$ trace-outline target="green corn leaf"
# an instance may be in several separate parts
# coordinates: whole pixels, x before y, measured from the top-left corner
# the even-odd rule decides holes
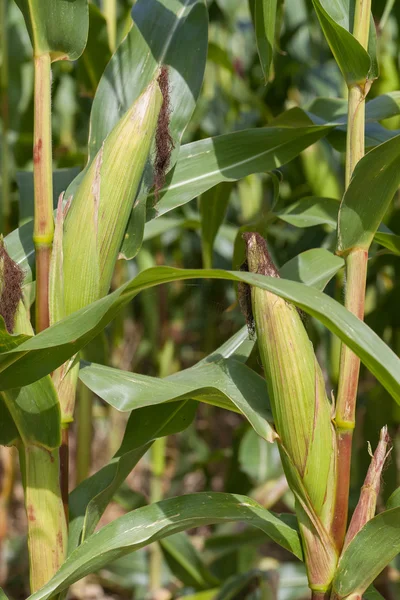
[[[268,82],[270,75],[270,71],[272,63],[275,44],[275,34],[277,11],[277,0],[254,0],[254,22],[256,37],[257,47],[261,65],[266,83]]]
[[[332,228],[336,228],[339,208],[341,203],[337,200],[332,198],[322,198],[314,196],[302,198],[302,199],[294,203],[275,213],[280,219],[296,227],[305,228],[326,224],[331,226]]]
[[[290,205],[277,213],[276,214],[280,219],[296,227],[305,228],[320,225],[328,225],[333,228],[336,229],[340,204],[336,199],[330,198],[307,197]],[[382,223],[374,235],[373,240],[386,248],[396,254],[400,254],[400,237],[392,232]]]
[[[305,110],[314,123],[319,124],[329,123],[346,124],[347,120],[347,100],[342,98],[328,98],[321,97],[313,99]],[[366,123],[372,123],[393,117],[400,114],[400,91],[393,91],[382,94],[366,102],[366,113],[365,117]]]
[[[80,377],[85,384],[105,401],[119,410],[131,410],[144,406],[168,402],[187,397],[227,409],[242,413],[261,437],[272,441],[274,434],[267,422],[272,420],[268,405],[268,394],[264,380],[240,362],[246,361],[255,343],[248,338],[247,328],[243,328],[239,332],[214,352],[193,367],[162,379],[120,371],[102,365],[90,364],[84,365],[80,372]],[[325,283],[344,263],[343,259],[334,256],[325,250],[318,249],[307,252],[286,264],[281,271],[283,276],[301,277],[310,285],[321,282]],[[330,259],[333,263],[329,272]],[[324,274],[321,278],[315,273]]]
[[[259,546],[265,542],[265,538],[262,531],[249,528],[240,532],[234,531],[231,533],[219,533],[215,532],[213,536],[208,537],[205,541],[204,545],[204,549],[208,562],[211,562],[248,546]],[[295,516],[291,515],[294,519],[291,525],[295,530],[297,527],[297,520]],[[279,514],[280,519],[286,519],[287,515]]]
[[[347,101],[333,98],[317,98],[306,108],[306,113],[315,125],[321,125],[326,124],[335,125],[335,129],[327,138],[334,149],[340,152],[346,152],[347,110]],[[388,129],[376,121],[379,121],[397,115],[399,111],[397,92],[393,92],[393,97],[389,94],[380,96],[370,101],[366,105],[365,145],[367,149],[371,149],[385,142],[399,134],[399,130]],[[303,109],[290,109],[300,111]]]
[[[333,4],[330,0],[313,0],[313,4],[322,28],[329,45],[348,86],[362,84],[368,79],[374,80],[378,75],[378,70],[376,54],[376,37],[375,28],[371,20],[370,35],[370,40],[367,53],[362,46],[354,37],[351,32],[353,24],[351,20],[354,10],[355,0],[339,0]]]
[[[327,284],[332,278],[344,265],[344,260],[340,257],[336,256],[324,248],[316,248],[301,253],[286,263],[279,269],[280,277],[304,283],[309,286],[312,286],[321,291],[325,288]]]
[[[271,171],[294,159],[300,152],[326,135],[332,128],[328,126],[302,126],[300,127],[272,127],[240,131],[194,142],[181,147],[176,165],[160,194],[160,200],[156,207],[158,217],[182,205],[223,181],[234,181],[253,173]],[[150,201],[154,203],[154,196],[149,194]]]
[[[375,241],[395,254],[400,255],[400,237],[389,230],[382,224],[377,232],[375,233],[374,240]]]
[[[30,596],[29,600],[45,600],[62,591],[84,576],[97,570],[119,557],[127,554],[172,534],[199,526],[236,521],[241,521],[258,528],[265,532],[268,537],[294,554],[297,558],[302,558],[301,544],[298,532],[248,497],[230,494],[207,492],[167,499],[155,504],[137,509],[115,520],[90,537],[72,553],[54,577],[40,590]]]
[[[215,360],[233,358],[237,361],[246,363],[253,349],[255,343],[254,339],[250,338],[247,326],[244,326],[216,350],[200,361],[198,364]]]
[[[117,491],[140,459],[149,448],[155,439],[180,432],[190,425],[194,418],[198,403],[188,400],[155,408],[151,407],[142,408],[133,412],[128,421],[121,445],[110,463],[76,487],[70,495],[69,499],[70,515],[70,523],[68,548],[69,554],[87,537],[93,533],[103,513]]]
[[[342,556],[333,582],[333,589],[337,595],[338,599],[343,599],[352,594],[361,596],[383,570],[400,551],[400,508],[398,507],[381,513],[366,523],[366,524],[350,543]]]
[[[267,573],[257,569],[252,569],[247,572],[233,575],[226,580],[221,587],[218,592],[214,597],[214,600],[232,600],[236,598],[245,598],[250,596],[250,590],[254,593],[258,592],[267,598],[272,597],[273,590],[267,578]]]
[[[395,508],[400,507],[400,487],[398,487],[391,495],[388,500],[387,503],[387,510]]]
[[[107,22],[102,13],[95,4],[89,3],[89,33],[85,49],[78,63],[78,80],[84,88],[86,95],[94,96],[101,78],[111,57],[111,51],[109,46],[107,28]]]
[[[368,249],[400,183],[400,136],[397,136],[367,153],[358,163],[355,169],[348,188],[345,193],[340,207],[338,221],[338,239],[337,250],[344,255],[354,248]]]
[[[2,401],[0,407],[7,408],[7,412],[2,414],[1,419],[8,423],[10,415],[15,425],[8,433],[13,438],[9,443],[15,439],[15,430],[16,428],[24,445],[39,445],[51,450],[58,447],[61,442],[61,417],[58,397],[50,376],[49,375],[27,386],[8,390],[1,392]]]
[[[389,118],[400,115],[400,91],[394,91],[392,92],[387,92],[376,97],[366,103],[366,122],[380,121]]]
[[[168,537],[161,540],[160,544],[163,552],[164,557],[172,573],[186,586],[192,587],[196,589],[208,589],[219,584],[219,580],[210,573],[202,559],[201,555],[190,541],[190,537],[183,532]]]
[[[222,360],[216,359],[201,363],[193,367],[163,379],[121,371],[100,365],[93,364],[85,365],[80,372],[80,378],[87,386],[104,400],[119,410],[126,411],[133,410],[140,407],[154,405],[186,399],[193,399],[243,414],[249,421],[259,435],[272,442],[275,434],[267,422],[272,420],[268,404],[268,394],[264,379],[240,362],[229,358]]]
[[[195,142],[182,146],[180,150],[177,163],[164,188],[161,192],[161,198],[156,209],[150,210],[147,217],[149,221],[186,203],[223,181],[234,181],[252,173],[269,171],[289,162],[303,150],[328,133],[332,127],[311,126],[299,128],[278,128],[274,127],[241,131]],[[33,223],[29,222],[11,233],[5,239],[5,244],[12,259],[25,270],[25,284],[32,280],[35,260],[33,240]],[[122,253],[126,259],[134,254],[125,251],[131,243],[132,228],[128,225],[122,249]],[[150,206],[155,204],[154,195],[150,194]],[[73,183],[74,187],[82,177],[81,173]],[[66,198],[70,194],[70,190],[66,191]],[[142,231],[139,246],[142,242]],[[132,244],[136,246],[137,239]]]
[[[215,239],[219,229],[225,217],[233,185],[230,181],[218,185],[202,194],[200,198],[201,232],[203,260],[203,266],[206,268],[212,268],[213,248]]]
[[[52,61],[65,59],[76,60],[82,53],[86,45],[89,24],[88,11],[88,0],[75,0],[71,1],[59,0],[15,0],[24,16],[31,40],[35,56],[50,54]]]
[[[8,446],[15,445],[17,441],[20,441],[20,436],[17,428],[4,400],[3,394],[0,392],[0,445],[4,446]]]
[[[383,596],[372,586],[371,586],[364,592],[363,596],[363,600],[385,600]]]
[[[26,340],[26,336],[11,336],[5,331],[0,331],[0,340],[5,350],[0,355],[0,389],[12,388],[23,382],[27,384],[46,375],[65,362],[99,333],[115,316],[121,307],[143,290],[167,282],[199,278],[215,278],[234,281],[243,281],[270,291],[296,305],[319,320],[355,352],[393,397],[400,404],[400,361],[392,351],[369,327],[354,316],[335,300],[313,288],[300,283],[241,272],[231,272],[219,270],[183,270],[167,267],[156,267],[142,272],[131,281],[122,286],[106,297],[73,314],[35,336]]]

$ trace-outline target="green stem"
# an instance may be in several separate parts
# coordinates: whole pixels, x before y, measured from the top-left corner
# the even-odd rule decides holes
[[[356,402],[360,364],[360,360],[349,348],[342,344],[341,348],[339,382],[335,420],[337,435],[337,483],[335,505],[335,514],[332,527],[332,533],[339,551],[343,546],[347,524],[351,459],[353,432],[355,425]],[[366,80],[363,85],[356,85],[349,88],[348,109],[348,121],[346,159],[346,189],[349,184],[354,170],[359,160],[365,155],[365,97],[369,88],[369,84]],[[346,308],[360,319],[364,319],[364,309],[367,271],[368,252],[357,248],[350,252],[346,259],[346,287],[345,304]],[[367,49],[370,23],[371,5],[371,0],[357,0],[355,9],[354,28],[354,35],[366,50]]]
[[[360,86],[356,85],[349,89],[348,100],[348,125],[346,149],[346,177],[345,182],[346,190],[349,184],[355,167],[359,160],[364,156],[365,150],[365,92]]]
[[[41,331],[49,326],[49,276],[51,252],[54,232],[53,209],[51,118],[51,67],[50,56],[46,54],[34,58],[35,85],[34,94],[34,144],[33,151],[34,173],[34,197],[35,203],[34,226],[34,240],[36,256],[36,331]]]
[[[113,53],[116,48],[117,24],[117,0],[103,0],[103,10],[105,17],[107,21],[107,26],[110,49]]]
[[[8,84],[9,80],[8,65],[8,43],[7,20],[7,10],[8,0],[0,0],[0,44],[1,60],[0,83],[0,98],[2,126],[1,159],[1,170],[2,186],[1,209],[0,230],[4,233],[8,233],[10,229],[11,198],[10,196],[11,190],[10,171],[9,150],[8,143],[9,121]]]
[[[163,497],[163,476],[165,468],[165,457],[166,443],[167,437],[156,439],[151,448],[151,467],[152,471],[150,495],[151,503],[160,501]],[[154,594],[161,587],[162,567],[162,553],[158,543],[153,543],[150,548],[150,592]]]
[[[76,417],[78,429],[77,434],[77,453],[76,476],[76,486],[89,476],[91,462],[92,421],[92,403],[93,393],[80,381],[78,387],[77,417]]]
[[[33,446],[28,446],[20,450],[20,459],[25,491],[25,503],[28,521],[28,544],[30,567],[30,584],[32,593],[41,588],[51,578],[64,562],[67,544],[67,526],[59,484],[59,456],[58,449],[51,451],[41,447]]]

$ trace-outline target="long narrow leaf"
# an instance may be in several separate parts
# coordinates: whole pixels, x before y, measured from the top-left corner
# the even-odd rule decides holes
[[[248,497],[230,494],[207,492],[168,499],[133,511],[117,519],[90,537],[72,553],[58,572],[43,588],[30,596],[30,600],[44,600],[62,591],[76,581],[100,568],[121,556],[175,533],[196,527],[220,523],[240,521],[261,529],[266,535],[298,557],[302,558],[301,544],[298,532]]]
[[[70,513],[70,525],[68,546],[69,554],[79,545],[81,541],[92,534],[107,506],[121,485],[140,459],[149,448],[155,439],[180,432],[190,425],[195,415],[197,403],[190,401],[182,401],[159,407],[155,409],[151,407],[140,409],[134,412],[128,421],[123,439],[120,447],[109,464],[81,483],[70,495],[69,501]]]
[[[339,599],[345,598],[352,594],[361,596],[381,572],[400,551],[400,508],[394,508],[378,515],[368,522],[354,538],[346,549],[340,561],[333,583],[333,587]]]
[[[23,382],[27,384],[42,377],[66,361],[98,334],[115,316],[120,308],[134,297],[141,291],[163,283],[188,279],[203,278],[212,278],[245,282],[268,290],[298,306],[322,322],[359,356],[364,363],[385,387],[396,401],[400,403],[400,361],[392,351],[367,325],[358,319],[336,301],[315,289],[296,282],[240,272],[230,272],[219,270],[181,270],[168,267],[156,267],[142,272],[132,280],[108,296],[73,314],[32,338],[24,341],[22,335],[15,340],[4,329],[0,334],[0,343],[12,345],[12,349],[0,354],[0,389],[12,388]]]

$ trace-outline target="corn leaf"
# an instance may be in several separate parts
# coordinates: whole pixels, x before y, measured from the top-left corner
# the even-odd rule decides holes
[[[254,0],[254,5],[253,9],[254,15],[254,22],[256,37],[257,47],[261,65],[263,72],[266,84],[269,79],[272,62],[275,43],[275,34],[277,11],[277,0]]]
[[[50,450],[58,447],[61,442],[61,418],[60,407],[56,391],[49,375],[27,386],[12,389],[1,392],[2,399],[0,404],[1,412],[2,428],[12,419],[15,425],[3,434],[12,437],[7,443],[15,442],[15,428],[24,445],[37,445],[42,446]]]
[[[362,83],[369,79],[375,79],[378,75],[378,71],[376,55],[376,35],[373,23],[371,23],[370,40],[367,53],[362,46],[354,37],[351,32],[353,24],[350,20],[354,14],[354,8],[355,0],[340,0],[334,3],[329,0],[313,0],[313,4],[325,36],[338,65],[348,86]]]
[[[20,440],[20,436],[17,428],[4,400],[3,394],[0,392],[0,445],[4,446],[8,446],[15,445],[16,442]]]
[[[109,46],[107,28],[107,21],[103,14],[95,4],[89,3],[89,32],[86,47],[78,63],[78,71],[77,76],[87,95],[94,96],[100,80],[111,57],[111,51]]]
[[[182,205],[223,181],[234,181],[253,173],[271,171],[292,160],[303,150],[323,137],[330,131],[330,127],[307,126],[295,127],[270,127],[240,131],[194,142],[181,147],[177,163],[160,194],[160,200],[156,207],[157,215],[162,215]],[[154,196],[149,194],[150,201],[154,200]]]
[[[387,510],[395,508],[400,507],[400,487],[398,487],[391,495],[388,500],[387,503]]]
[[[232,494],[208,492],[167,499],[155,504],[137,509],[115,520],[90,537],[72,553],[54,577],[41,589],[29,597],[30,600],[44,600],[62,591],[76,581],[118,558],[172,534],[199,526],[239,521],[261,529],[268,537],[294,554],[297,558],[302,558],[301,544],[298,532],[248,497]]]
[[[363,600],[385,600],[385,598],[372,586],[371,586],[364,592],[363,596]]]
[[[318,124],[329,123],[347,124],[347,100],[342,98],[331,98],[317,97],[309,104],[305,110],[312,120]],[[366,123],[376,122],[396,116],[400,114],[400,91],[393,91],[382,94],[366,102],[366,113],[365,117]],[[315,116],[319,119],[317,122]]]
[[[179,153],[178,161],[161,193],[161,199],[156,208],[150,211],[147,217],[149,221],[186,203],[223,181],[233,181],[253,173],[272,170],[290,161],[307,147],[328,133],[331,128],[310,126],[299,128],[282,128],[272,127],[241,131],[195,142],[182,146]],[[9,254],[25,271],[25,283],[32,282],[34,266],[33,223],[29,222],[11,233],[4,239]],[[136,232],[129,224],[122,249],[125,259],[134,255],[127,248],[140,247],[143,238],[144,216],[142,223],[138,216],[140,230]],[[154,195],[150,194],[150,204],[154,205],[155,201]],[[129,239],[133,234],[135,238],[132,246]]]
[[[214,242],[219,229],[225,217],[233,185],[230,181],[218,185],[202,194],[200,200],[201,229],[203,264],[204,268],[212,268],[212,263]]]
[[[136,411],[129,418],[121,445],[109,464],[84,481],[73,490],[69,497],[70,521],[68,552],[71,553],[84,539],[92,534],[106,508],[121,485],[140,459],[149,448],[155,439],[180,432],[189,426],[195,415],[197,403],[189,400],[155,408],[151,407],[143,408]]]
[[[127,303],[141,291],[163,283],[188,279],[203,278],[214,278],[235,281],[243,281],[270,291],[296,305],[316,318],[353,350],[393,397],[400,404],[400,361],[388,346],[364,323],[358,319],[337,302],[314,288],[297,282],[241,272],[232,272],[220,270],[183,270],[167,267],[156,267],[144,271],[106,297],[73,314],[35,336],[27,339],[23,336],[11,336],[5,331],[0,331],[0,342],[6,350],[0,353],[0,389],[12,388],[23,382],[27,384],[44,376],[65,362],[99,333],[116,315],[121,307]]]
[[[216,594],[214,596],[214,600],[231,600],[234,598],[245,598],[253,594],[249,594],[249,590],[254,591],[259,590],[267,598],[272,597],[273,592],[271,584],[268,580],[268,576],[266,572],[258,569],[251,569],[251,570],[228,577]]]
[[[95,364],[84,365],[80,372],[80,378],[87,386],[109,404],[122,411],[128,411],[145,406],[153,406],[178,400],[193,399],[243,414],[261,437],[272,442],[274,438],[274,434],[268,422],[272,420],[269,408],[267,388],[264,379],[242,363],[231,358],[219,360],[215,358],[163,379],[136,374]]]
[[[88,0],[77,0],[66,2],[62,0],[15,0],[18,6],[23,14],[30,36],[35,56],[50,54],[52,61],[64,59],[75,60],[81,55],[85,47],[88,33],[89,20],[88,15]]]
[[[340,257],[336,256],[324,248],[316,248],[301,253],[286,263],[283,267],[279,269],[280,275],[283,278],[301,282],[314,287],[321,291],[325,288],[327,284],[332,278],[344,265],[344,260]]]
[[[341,558],[333,583],[333,588],[339,599],[345,598],[351,594],[362,595],[375,579],[400,551],[400,508],[398,507],[379,514],[367,523],[349,544]]]
[[[352,178],[341,203],[338,220],[338,241],[337,248],[340,253],[345,254],[353,248],[359,248],[368,249],[400,183],[400,136],[397,136],[367,153],[358,163],[354,171]]]
[[[278,212],[276,214],[280,219],[296,227],[304,228],[311,227],[318,225],[328,225],[336,229],[340,204],[337,200],[332,198],[307,197],[292,204]],[[382,223],[374,235],[373,240],[386,248],[396,254],[400,254],[400,236],[395,234]]]
[[[341,267],[342,259],[338,259],[331,254],[327,254],[325,250],[321,249],[314,249],[314,250],[301,254],[290,261],[281,267],[280,271],[282,278],[293,278],[293,280],[317,287],[317,289],[323,290],[326,284],[334,274],[334,269],[338,270]],[[228,358],[233,353],[235,353],[235,359],[245,362],[250,354],[254,344],[254,341],[248,339],[247,328],[243,328],[215,352],[208,356],[209,359],[217,354],[223,357]],[[10,336],[4,329],[3,334],[3,353],[16,348],[24,342],[30,339],[29,336],[21,335],[16,335]],[[0,354],[0,366],[2,362],[3,369],[14,362],[15,357],[10,353],[8,359]],[[82,342],[78,349],[84,346],[88,342]],[[240,345],[240,354],[238,351],[238,345]],[[0,329],[0,340],[2,338]],[[295,266],[298,261],[299,266]],[[307,255],[306,259],[303,255]],[[67,358],[71,358],[69,354]]]
[[[219,580],[214,576],[210,572],[203,561],[200,553],[194,546],[190,540],[189,536],[183,532],[164,538],[160,542],[164,557],[171,571],[185,586],[189,586],[198,589],[208,589],[219,584]]]

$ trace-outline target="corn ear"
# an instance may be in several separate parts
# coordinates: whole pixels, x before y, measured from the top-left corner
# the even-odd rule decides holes
[[[327,589],[332,579],[337,561],[337,553],[329,534],[333,516],[336,471],[335,458],[335,435],[331,417],[332,408],[326,394],[323,376],[301,318],[296,308],[281,298],[268,291],[252,286],[251,291],[252,314],[257,334],[258,344],[267,382],[283,465],[290,486],[296,497],[298,517],[303,538],[311,589],[319,590]],[[248,268],[250,272],[276,277],[278,273],[268,253],[264,239],[259,234],[247,233],[243,235],[246,243]]]
[[[129,109],[107,137],[85,175],[71,204],[64,222],[63,250],[64,306],[67,315],[106,295],[110,286],[113,272],[134,200],[137,194],[156,129],[159,112],[162,104],[162,95],[157,82],[153,81]]]

